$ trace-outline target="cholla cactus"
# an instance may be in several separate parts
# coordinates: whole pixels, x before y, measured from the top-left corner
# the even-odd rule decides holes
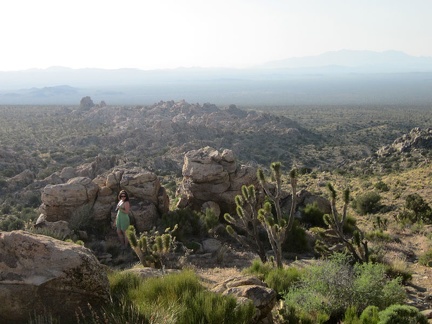
[[[236,209],[237,217],[234,217],[227,213],[224,216],[226,221],[231,224],[226,226],[226,231],[241,244],[246,246],[254,252],[258,254],[262,262],[266,262],[267,259],[264,247],[259,237],[259,227],[260,223],[257,216],[257,203],[255,187],[252,185],[249,186],[243,185],[241,190],[243,194],[235,196]],[[239,235],[231,225],[244,231],[247,235]]]
[[[177,224],[173,229],[167,228],[164,234],[159,234],[159,232],[154,229],[151,231],[142,233],[139,238],[137,238],[134,226],[130,225],[126,232],[130,244],[132,248],[137,255],[141,263],[145,267],[165,268],[164,261],[166,255],[174,249],[175,243],[175,237],[171,235],[177,228]]]
[[[282,213],[280,204],[281,194],[281,162],[275,162],[271,164],[271,178],[277,183],[273,191],[271,190],[269,184],[266,180],[262,170],[258,169],[257,175],[261,185],[268,199],[272,202],[276,212],[276,219],[272,213],[272,205],[270,202],[266,202],[263,207],[258,212],[258,219],[266,230],[272,249],[276,258],[276,263],[277,267],[282,268],[282,245],[286,238],[287,233],[291,230],[294,222],[294,214],[296,206],[297,170],[293,169],[290,172],[290,182],[292,190],[292,202],[289,214],[285,218]]]

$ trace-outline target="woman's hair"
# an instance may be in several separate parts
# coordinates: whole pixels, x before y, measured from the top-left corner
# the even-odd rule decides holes
[[[120,196],[124,194],[126,196],[125,201],[129,201],[129,197],[127,192],[125,190],[121,190],[118,195],[118,200],[121,200],[121,197]]]

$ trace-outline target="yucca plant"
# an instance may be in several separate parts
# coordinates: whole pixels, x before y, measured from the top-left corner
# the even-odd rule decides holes
[[[260,220],[258,220],[256,191],[254,185],[247,186],[243,185],[241,190],[242,194],[235,197],[236,211],[237,216],[233,217],[228,212],[224,216],[225,220],[230,224],[226,226],[227,232],[241,244],[247,247],[253,252],[257,253],[262,262],[266,262],[267,259],[264,247],[259,235]],[[234,226],[243,231],[246,235],[239,234],[233,227]]]
[[[280,202],[282,196],[281,181],[281,168],[282,166],[280,162],[273,162],[270,167],[271,169],[271,179],[277,182],[272,191],[270,184],[267,182],[262,169],[258,169],[257,174],[258,179],[269,201],[265,202],[263,207],[258,212],[258,219],[266,230],[270,244],[274,253],[276,260],[276,264],[278,268],[282,268],[282,245],[286,238],[287,233],[291,230],[294,222],[294,214],[296,206],[297,171],[293,168],[290,172],[290,182],[292,190],[291,196],[292,196],[290,212],[286,217],[282,213]],[[272,208],[274,206],[276,213],[276,217],[273,215]]]

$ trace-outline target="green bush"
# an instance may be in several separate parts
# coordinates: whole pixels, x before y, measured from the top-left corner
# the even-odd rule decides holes
[[[388,192],[390,189],[388,185],[382,181],[377,181],[379,182],[375,183],[374,188],[382,192]]]
[[[293,306],[287,305],[286,304],[278,311],[278,315],[280,319],[279,322],[284,323],[290,323],[313,324],[319,324],[326,323],[329,319],[328,314],[324,313],[315,313],[311,314],[306,312],[302,310],[297,309]]]
[[[418,309],[412,306],[404,305],[392,305],[379,313],[380,324],[427,324],[428,322],[427,318],[421,313],[420,313]]]
[[[0,219],[0,230],[5,231],[10,231],[24,229],[25,225],[24,221],[17,217],[13,215],[8,215],[6,216],[1,216]]]
[[[264,263],[259,259],[254,259],[252,262],[251,266],[243,270],[244,273],[254,275],[263,281],[267,278],[268,274],[274,269],[274,266],[269,262]]]
[[[282,268],[278,268],[269,262],[264,263],[258,259],[254,259],[250,267],[246,268],[242,273],[253,275],[257,277],[261,280],[265,282],[269,287],[273,289],[279,293],[283,293],[288,291],[290,287],[292,287],[294,283],[298,281],[301,275],[301,271],[295,267]]]
[[[285,293],[299,280],[301,273],[297,268],[293,267],[287,268],[275,268],[270,271],[264,281],[269,287],[273,289],[279,293]]]
[[[353,217],[349,215],[346,218],[345,224],[343,226],[343,232],[346,234],[353,234],[357,229],[356,223],[356,219]]]
[[[353,305],[357,306],[360,311],[370,305],[374,305],[381,309],[383,309],[393,304],[400,303],[407,297],[401,283],[402,282],[401,278],[397,278],[389,280],[387,277],[386,266],[382,264],[365,263],[363,264],[357,264],[354,266],[353,295],[354,300]]]
[[[288,292],[285,296],[285,302],[287,306],[293,307],[300,312],[311,314],[327,314],[330,318],[341,319],[348,307],[352,306],[361,311],[370,305],[375,305],[381,309],[393,304],[403,302],[406,296],[400,279],[389,280],[386,275],[384,265],[368,263],[351,266],[347,257],[343,255],[338,254],[327,260],[323,260],[320,264],[308,267],[302,274],[297,284],[292,288]]]
[[[326,225],[323,219],[323,217],[324,213],[319,209],[317,203],[315,202],[312,204],[307,204],[303,210],[302,211],[302,220],[307,223],[312,227],[326,227]]]
[[[360,317],[361,323],[364,324],[374,324],[379,322],[379,310],[377,306],[370,305],[372,306],[368,306],[362,313]]]
[[[362,323],[357,314],[357,308],[354,306],[349,306],[345,312],[344,317],[343,323],[346,324],[362,324]]]
[[[178,224],[178,228],[173,234],[177,240],[183,242],[191,236],[199,236],[203,231],[203,225],[200,218],[199,214],[196,212],[186,208],[187,209],[179,209],[172,211],[170,211],[162,216],[162,225],[165,227],[174,228],[175,225]]]
[[[285,241],[283,243],[282,248],[284,252],[291,252],[300,253],[307,252],[311,250],[307,237],[305,229],[301,225],[298,220],[294,220],[292,228],[287,234]]]
[[[3,204],[0,210],[2,214],[7,215],[5,214],[10,214],[12,211],[12,209],[10,205],[8,204]]]
[[[353,207],[359,214],[364,215],[370,213],[374,213],[378,211],[381,207],[380,203],[381,197],[377,192],[371,191],[357,197],[353,202]]]
[[[411,194],[406,197],[405,206],[407,209],[413,212],[415,216],[414,220],[417,222],[421,220],[425,222],[430,223],[432,220],[432,210],[431,208],[424,200],[419,194],[415,193]]]

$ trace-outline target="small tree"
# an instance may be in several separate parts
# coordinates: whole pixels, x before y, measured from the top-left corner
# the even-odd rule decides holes
[[[270,244],[276,258],[276,264],[278,268],[282,268],[282,245],[286,238],[287,233],[291,230],[294,222],[294,215],[296,204],[297,173],[295,169],[291,170],[290,175],[290,182],[292,190],[292,201],[290,211],[288,215],[284,217],[281,210],[280,201],[282,196],[281,183],[281,162],[273,162],[271,165],[271,177],[276,183],[274,190],[271,189],[269,184],[266,180],[262,169],[258,169],[257,174],[258,179],[267,197],[272,202],[266,201],[263,207],[258,212],[258,219],[266,230]],[[276,213],[276,219],[274,216],[272,210],[272,205],[274,206]]]
[[[164,269],[165,267],[164,261],[166,255],[174,249],[175,239],[172,234],[177,228],[177,224],[173,229],[167,228],[164,234],[159,234],[159,232],[154,229],[148,232],[142,233],[139,238],[137,238],[134,226],[130,225],[126,232],[130,244],[132,248],[137,255],[141,263],[145,267],[154,267]]]
[[[263,244],[259,236],[259,231],[260,221],[258,220],[257,207],[257,203],[255,187],[252,185],[249,186],[243,185],[241,190],[242,194],[235,197],[236,209],[237,217],[233,217],[227,212],[224,217],[226,221],[231,224],[226,226],[227,232],[241,244],[246,246],[254,252],[257,253],[262,262],[266,262],[267,258]],[[244,231],[246,235],[239,234],[231,225]]]

